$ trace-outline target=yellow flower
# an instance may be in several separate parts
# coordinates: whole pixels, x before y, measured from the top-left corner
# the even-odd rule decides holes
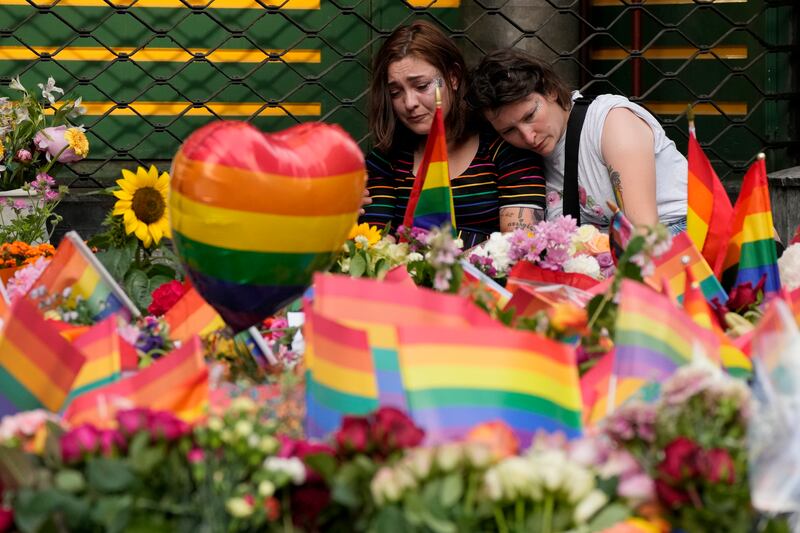
[[[64,138],[67,142],[70,149],[78,156],[84,158],[89,154],[89,143],[85,133],[78,128],[68,128],[64,134]]]
[[[0,160],[1,162],[5,154],[5,148],[2,142],[2,139],[0,139]]]
[[[122,215],[127,234],[135,233],[136,237],[142,241],[145,247],[149,247],[153,243],[158,244],[163,237],[171,238],[167,205],[167,194],[169,186],[169,176],[165,171],[159,176],[155,166],[151,166],[148,171],[139,166],[135,174],[127,170],[122,170],[123,179],[116,181],[121,189],[113,193],[118,199],[114,206],[113,215]]]
[[[349,234],[348,239],[355,240],[356,246],[359,249],[364,247],[368,248],[380,241],[381,237],[381,232],[377,227],[371,226],[367,223],[363,223],[359,225],[354,225]],[[358,239],[358,237],[363,237],[362,239]]]

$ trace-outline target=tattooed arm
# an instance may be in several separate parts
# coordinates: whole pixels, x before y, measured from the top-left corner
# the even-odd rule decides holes
[[[601,144],[603,156],[609,172],[609,178],[617,196],[617,201],[631,222],[638,225],[651,225],[658,222],[654,143],[654,135],[649,125],[626,108],[615,108],[609,112],[604,125]]]
[[[539,222],[544,219],[544,211],[540,208],[528,206],[510,206],[499,209],[500,229],[503,232],[510,232],[519,229],[532,231],[534,226]]]

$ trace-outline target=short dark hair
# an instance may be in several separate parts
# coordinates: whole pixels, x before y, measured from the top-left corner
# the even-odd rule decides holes
[[[396,137],[406,137],[412,134],[395,117],[388,86],[388,71],[390,64],[410,56],[423,60],[433,66],[442,73],[445,88],[450,94],[451,106],[445,121],[448,138],[458,142],[464,139],[472,127],[472,113],[466,105],[467,79],[467,67],[461,52],[452,40],[439,28],[428,22],[420,20],[396,29],[383,44],[373,61],[372,76],[369,89],[368,102],[369,128],[374,138],[376,148],[383,151],[388,151],[396,141]],[[451,78],[457,79],[457,88],[453,89]]]
[[[467,98],[470,107],[477,112],[495,111],[502,106],[516,102],[535,92],[547,96],[554,95],[559,105],[565,110],[569,110],[571,105],[571,93],[566,84],[554,70],[545,62],[515,48],[505,48],[488,53],[473,71]]]

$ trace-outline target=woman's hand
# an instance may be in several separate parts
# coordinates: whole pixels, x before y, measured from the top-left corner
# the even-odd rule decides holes
[[[369,194],[369,191],[366,187],[363,191],[363,193],[361,201],[361,206],[359,210],[359,214],[361,215],[365,214],[365,211],[364,206],[368,205],[372,203],[372,199]]]

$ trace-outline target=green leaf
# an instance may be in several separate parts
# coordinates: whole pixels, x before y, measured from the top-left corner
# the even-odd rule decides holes
[[[604,530],[627,519],[631,514],[630,509],[624,505],[616,502],[605,507],[595,515],[588,525],[590,533]]]
[[[159,276],[167,279],[163,283],[176,279],[180,277],[175,268],[166,264],[152,263],[147,269],[146,274],[152,279]]]
[[[447,509],[457,503],[460,499],[463,493],[463,479],[459,473],[453,473],[443,478],[440,495],[440,501],[443,508]]]
[[[351,259],[350,266],[350,272],[349,272],[352,277],[361,277],[366,271],[367,267],[367,263],[363,255],[357,252]]]
[[[35,491],[28,489],[22,489],[13,502],[15,524],[22,532],[36,532],[47,522],[53,513],[59,510],[63,501],[63,494],[54,489],[48,489],[40,491]]]
[[[113,248],[98,252],[96,256],[109,272],[114,279],[118,281],[125,279],[125,275],[133,262],[135,252],[128,247],[124,248]]]
[[[2,481],[6,488],[25,487],[29,487],[33,486],[36,480],[36,469],[30,457],[22,450],[18,448],[12,448],[4,446],[0,446],[0,469],[2,469]]]
[[[409,530],[402,512],[397,506],[391,505],[379,509],[372,525],[372,530],[378,533],[403,533]]]
[[[329,484],[331,483],[336,472],[337,464],[336,460],[332,455],[324,453],[307,454],[303,459],[304,463],[318,474]]]
[[[434,516],[433,514],[426,510],[422,515],[423,522],[436,533],[456,533],[457,529],[454,523],[446,519]]]
[[[144,310],[150,305],[151,301],[150,284],[149,279],[143,271],[135,269],[129,272],[125,279],[125,288],[127,293],[140,310]]]
[[[134,453],[130,453],[130,465],[133,471],[145,477],[152,472],[155,467],[165,460],[166,454],[163,444],[158,444],[160,445],[143,447]],[[143,433],[141,435],[147,435]]]
[[[71,469],[66,469],[57,472],[54,478],[54,483],[57,488],[67,493],[76,493],[84,490],[86,486],[86,482],[83,474],[79,471]]]
[[[121,492],[129,488],[135,480],[134,475],[126,464],[120,460],[100,457],[89,460],[87,466],[87,477],[89,486],[95,491],[103,493],[112,493]]]
[[[99,499],[92,510],[92,518],[94,522],[101,524],[105,527],[106,533],[113,533],[122,532],[127,529],[127,524],[130,518],[130,512],[133,501],[131,495],[122,495],[120,496],[109,496]]]

